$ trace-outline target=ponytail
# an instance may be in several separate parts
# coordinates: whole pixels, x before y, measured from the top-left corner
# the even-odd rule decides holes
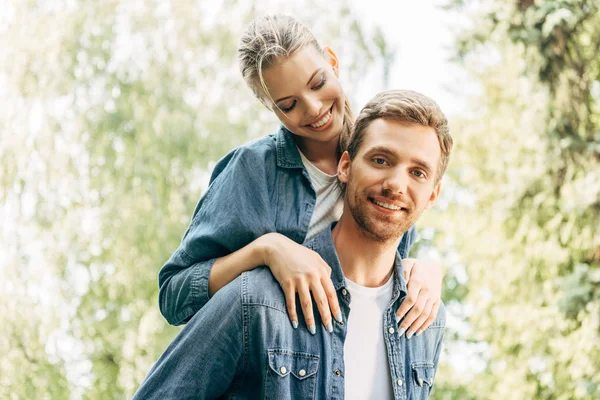
[[[342,130],[340,134],[337,155],[339,160],[343,152],[347,150],[347,146],[348,146],[353,128],[355,118],[349,101],[346,96],[344,107],[343,124]]]

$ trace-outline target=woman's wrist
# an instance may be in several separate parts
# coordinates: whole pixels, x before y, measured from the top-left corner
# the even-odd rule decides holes
[[[257,258],[261,261],[261,265],[265,265],[268,266],[272,265],[272,261],[277,248],[277,243],[279,242],[281,234],[274,233],[269,233],[262,236],[255,241],[256,246]]]

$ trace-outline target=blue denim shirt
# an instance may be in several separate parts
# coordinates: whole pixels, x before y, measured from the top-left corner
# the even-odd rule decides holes
[[[176,325],[184,323],[208,302],[208,277],[215,260],[236,251],[266,233],[278,232],[299,243],[304,242],[316,200],[316,195],[293,138],[293,134],[282,126],[277,132],[233,150],[218,162],[212,174],[209,187],[197,205],[190,224],[179,247],[162,268],[159,274],[159,303],[161,312],[170,324]],[[403,255],[415,240],[416,232],[412,226],[402,239],[399,249]]]
[[[311,336],[301,316],[299,329],[294,329],[289,321],[283,292],[268,268],[262,267],[244,273],[218,292],[204,308],[194,316],[169,346],[153,367],[133,399],[211,399],[215,398],[244,399],[344,399],[344,342],[347,331],[346,326],[351,306],[350,294],[345,288],[345,280],[332,239],[331,229],[326,229],[305,246],[317,252],[332,267],[332,278],[342,310],[344,323],[334,322],[334,333],[327,332],[316,312],[317,333]],[[408,339],[398,335],[395,311],[406,296],[406,288],[401,260],[406,254],[396,253],[393,294],[384,316],[384,331],[389,365],[390,377],[395,399],[427,399],[431,391],[440,355],[445,321],[445,307],[441,304],[436,320],[422,335]]]

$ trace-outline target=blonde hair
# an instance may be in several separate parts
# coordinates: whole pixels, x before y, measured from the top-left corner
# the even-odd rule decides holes
[[[453,143],[452,137],[450,136],[448,122],[446,117],[436,102],[424,95],[413,91],[403,90],[393,90],[380,93],[370,100],[361,111],[357,119],[349,141],[347,150],[351,159],[355,157],[364,138],[366,129],[372,121],[380,118],[424,126],[433,128],[437,135],[441,151],[441,156],[436,175],[436,183],[441,179],[447,167]]]
[[[249,25],[241,39],[237,50],[240,70],[244,79],[255,95],[267,108],[272,109],[272,101],[264,80],[263,74],[266,69],[280,62],[282,57],[288,57],[306,46],[311,45],[325,57],[325,53],[312,32],[303,24],[291,16],[275,14],[255,18]],[[353,125],[354,118],[349,101],[346,97],[344,108],[343,127],[340,136],[340,148],[344,148]]]

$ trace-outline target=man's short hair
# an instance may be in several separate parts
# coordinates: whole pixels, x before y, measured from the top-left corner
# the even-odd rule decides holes
[[[433,128],[437,134],[441,151],[441,155],[436,174],[435,183],[439,182],[447,167],[450,153],[453,145],[453,141],[450,135],[447,118],[441,110],[437,103],[428,97],[417,92],[405,90],[390,90],[378,94],[366,104],[359,114],[348,142],[347,150],[351,160],[356,156],[363,141],[366,130],[372,121],[379,119],[393,120],[410,124],[416,124]]]

